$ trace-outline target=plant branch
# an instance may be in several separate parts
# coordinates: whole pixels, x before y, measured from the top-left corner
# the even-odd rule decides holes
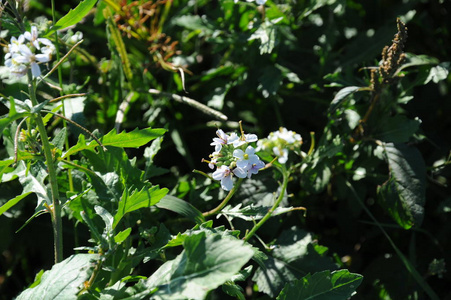
[[[212,215],[216,214],[221,210],[222,210],[232,197],[238,189],[240,186],[243,180],[243,178],[239,178],[235,185],[234,186],[229,192],[225,199],[222,201],[220,205],[213,209],[207,212],[204,212],[203,215],[204,217],[208,217]]]
[[[289,176],[290,175],[288,171],[284,170],[283,169],[282,175],[283,173],[283,180],[281,190],[279,196],[274,204],[264,217],[256,224],[254,226],[245,236],[243,239],[244,241],[248,241],[265,222],[269,219],[280,204],[283,199],[288,184]]]

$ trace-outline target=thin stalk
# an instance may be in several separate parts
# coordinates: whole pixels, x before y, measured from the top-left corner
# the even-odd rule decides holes
[[[274,212],[278,207],[283,199],[288,184],[289,176],[289,172],[285,170],[282,173],[283,176],[283,180],[282,184],[281,191],[278,198],[274,204],[264,217],[256,224],[254,226],[245,236],[243,239],[244,241],[248,241],[265,222],[271,217]]]
[[[225,206],[229,201],[238,189],[240,186],[243,180],[243,178],[239,178],[239,179],[232,189],[231,189],[226,197],[221,203],[220,205],[213,209],[207,212],[204,212],[203,215],[204,217],[208,217],[212,215],[216,214],[225,207]]]
[[[64,96],[63,92],[63,88],[62,71],[61,64],[62,60],[60,58],[58,32],[56,29],[54,33],[55,41],[56,57],[58,62],[57,66],[58,70],[58,79],[60,90],[60,96],[62,97]],[[72,172],[70,169],[68,172],[68,177],[69,189],[70,191],[74,191],[74,186],[73,181]],[[54,0],[51,0],[52,16],[53,24],[56,24],[56,13]],[[70,147],[68,137],[66,134],[65,139],[65,147],[67,151]],[[62,111],[64,116],[66,115],[65,112],[64,100],[62,100],[63,104],[62,107]],[[63,120],[63,125],[66,130],[67,130],[67,124],[65,120]],[[67,160],[70,160],[70,157],[68,155]],[[49,74],[45,75],[48,76]]]
[[[54,256],[55,264],[63,260],[63,242],[62,231],[61,208],[59,200],[59,195],[55,165],[53,161],[53,157],[51,147],[44,123],[40,113],[36,113],[34,119],[41,137],[42,147],[44,151],[44,154],[48,171],[50,186],[51,188],[52,204],[50,211],[52,221],[54,237]],[[38,104],[36,97],[35,82],[32,77],[31,71],[28,71],[28,86],[30,99],[34,107]]]

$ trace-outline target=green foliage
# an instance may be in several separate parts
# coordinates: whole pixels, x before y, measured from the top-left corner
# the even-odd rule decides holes
[[[286,285],[280,294],[277,298],[281,300],[286,299],[347,299],[353,295],[355,288],[362,282],[362,275],[350,273],[348,270],[331,271],[327,271],[319,272],[312,275],[309,274],[300,279]]]
[[[2,3],[0,40],[4,53],[0,68],[0,126],[3,145],[0,149],[0,300],[13,299],[238,299],[444,299],[449,297],[449,233],[451,144],[449,138],[451,105],[446,97],[450,88],[450,19],[444,1],[360,1],[347,0],[295,1],[180,1],[55,1],[51,7],[34,0],[25,8],[19,0]],[[34,27],[55,45],[50,62],[39,62],[42,77],[31,74],[18,78],[11,71],[21,63],[13,52],[15,38]],[[248,165],[240,172],[234,150],[246,150],[247,146],[254,147],[262,165]],[[242,134],[256,134],[259,141],[236,147],[232,142],[232,131],[243,140],[253,138]],[[219,177],[232,178],[233,186],[229,191],[221,189]],[[265,148],[262,140],[270,133],[281,135]],[[215,146],[230,150],[225,159],[220,153]],[[216,172],[222,166],[228,167],[222,175]],[[229,141],[218,131],[218,127],[228,134]],[[55,253],[50,253],[52,233]]]

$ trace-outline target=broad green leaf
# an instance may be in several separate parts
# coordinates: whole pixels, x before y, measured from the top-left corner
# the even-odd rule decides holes
[[[364,88],[356,86],[348,86],[338,91],[331,103],[330,102],[329,108],[329,112],[333,112],[340,104],[343,100],[344,100],[350,95]]]
[[[267,294],[271,297],[276,297],[280,292],[286,283],[300,278],[308,274],[325,270],[334,270],[338,268],[326,254],[328,249],[315,243],[311,234],[294,227],[283,232],[275,243],[275,247],[264,262],[264,267],[258,268],[252,279],[257,283],[259,290]]]
[[[4,213],[9,209],[18,203],[24,198],[33,192],[30,192],[32,191],[25,193],[24,193],[12,199],[11,199],[0,207],[0,216]]]
[[[74,25],[81,21],[90,11],[94,6],[96,4],[97,0],[84,0],[79,3],[75,9],[71,9],[67,14],[57,21],[55,25],[51,28],[51,32],[55,30],[61,30]],[[49,33],[46,34],[49,35]]]
[[[435,65],[439,63],[439,59],[425,55],[417,55],[410,53],[405,53],[405,58],[406,56],[405,62],[399,69],[398,71],[402,70],[406,68],[414,66],[431,65]]]
[[[19,180],[23,187],[23,193],[33,192],[37,197],[38,202],[36,207],[36,211],[42,209],[44,202],[50,205],[52,204],[52,200],[50,188],[48,188],[44,182],[48,174],[47,173],[45,164],[41,161],[39,161],[30,166],[28,172],[25,167],[18,175]],[[21,162],[23,165],[24,167],[24,162]]]
[[[147,128],[143,129],[136,129],[128,133],[124,132],[117,134],[115,130],[111,131],[100,139],[100,140],[104,146],[109,146],[129,148],[136,148],[146,144],[152,140],[159,137],[163,135],[167,131],[164,129],[158,129]],[[83,150],[94,150],[99,144],[94,140],[88,143],[86,143],[84,135],[80,135],[77,144],[69,149],[68,151],[63,154],[63,158]]]
[[[53,266],[51,270],[44,272],[40,279],[40,283],[36,286],[23,291],[16,299],[18,300],[41,299],[66,300],[77,299],[77,294],[83,287],[83,283],[88,280],[91,272],[92,262],[98,258],[98,256],[93,254],[76,254]]]
[[[383,145],[390,172],[388,181],[378,187],[378,192],[379,200],[381,204],[398,224],[405,229],[409,229],[413,226],[420,226],[422,222],[424,213],[425,193],[425,181],[426,173],[425,164],[420,153],[416,148],[408,146],[404,144],[396,144],[388,143]]]
[[[166,195],[155,205],[159,208],[166,209],[177,213],[192,220],[198,224],[201,224],[206,221],[201,212],[194,207],[194,206],[187,202],[183,200],[176,197],[170,195]]]
[[[347,270],[339,270],[332,272],[328,270],[320,272],[311,275],[309,274],[300,279],[293,282],[287,283],[277,298],[277,300],[309,299],[314,300],[343,300],[348,299],[352,296],[356,289],[361,283],[363,279],[362,275],[351,273]]]
[[[137,190],[128,195],[125,191],[119,203],[118,211],[114,217],[113,228],[115,228],[124,215],[133,211],[146,207],[150,207],[156,204],[167,194],[168,190],[165,188],[161,189],[157,186],[150,187],[145,187],[139,191]]]
[[[402,115],[398,115],[391,118],[386,119],[381,125],[381,132],[375,134],[375,138],[376,138],[385,142],[399,143],[403,143],[408,142],[411,137],[418,131],[421,121],[417,118],[413,120],[409,119]]]
[[[164,264],[150,277],[146,283],[149,290],[158,289],[152,296],[156,299],[204,299],[209,291],[214,289],[231,279],[250,260],[254,253],[252,247],[240,240],[226,236],[214,235],[206,236],[204,232],[201,234],[190,236],[185,239],[184,246],[185,250],[173,260],[169,261]]]

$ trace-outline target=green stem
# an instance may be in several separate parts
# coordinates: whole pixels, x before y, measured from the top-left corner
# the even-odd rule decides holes
[[[64,96],[63,91],[62,71],[61,64],[59,64],[58,67],[58,78],[60,89],[60,96]],[[55,42],[56,56],[58,63],[60,60],[60,55],[59,46],[58,33],[56,29],[54,34],[55,38]],[[70,191],[74,191],[74,186],[73,181],[72,172],[70,169],[68,172],[68,177],[69,189]],[[51,0],[52,15],[53,23],[54,25],[56,22],[56,12],[55,7],[54,0]],[[65,141],[65,145],[67,151],[70,148],[68,138],[66,134]],[[64,116],[66,115],[65,113],[65,109],[64,100],[62,100],[62,111]],[[63,125],[66,129],[67,131],[67,124],[65,120],[63,120]],[[70,156],[68,156],[66,160],[70,160]]]
[[[36,113],[34,118],[40,135],[48,172],[51,191],[52,205],[50,211],[52,221],[54,237],[54,257],[55,263],[62,261],[63,257],[62,223],[61,216],[61,208],[59,200],[59,194],[57,180],[56,170],[53,158],[51,147],[44,123],[40,113]],[[31,71],[28,71],[28,86],[30,99],[33,105],[34,106],[38,105],[35,88],[35,82],[32,77]]]
[[[272,215],[276,209],[277,209],[284,197],[288,183],[290,173],[288,171],[284,170],[283,170],[282,174],[283,176],[283,180],[282,184],[281,191],[278,198],[274,204],[271,208],[261,220],[256,224],[254,226],[245,236],[243,239],[244,241],[248,241],[256,232]]]
[[[237,182],[234,186],[229,192],[225,199],[222,201],[220,205],[213,209],[207,212],[204,212],[203,215],[204,217],[208,217],[212,215],[216,214],[221,210],[222,210],[232,197],[238,189],[240,186],[243,180],[243,178],[239,178]]]

